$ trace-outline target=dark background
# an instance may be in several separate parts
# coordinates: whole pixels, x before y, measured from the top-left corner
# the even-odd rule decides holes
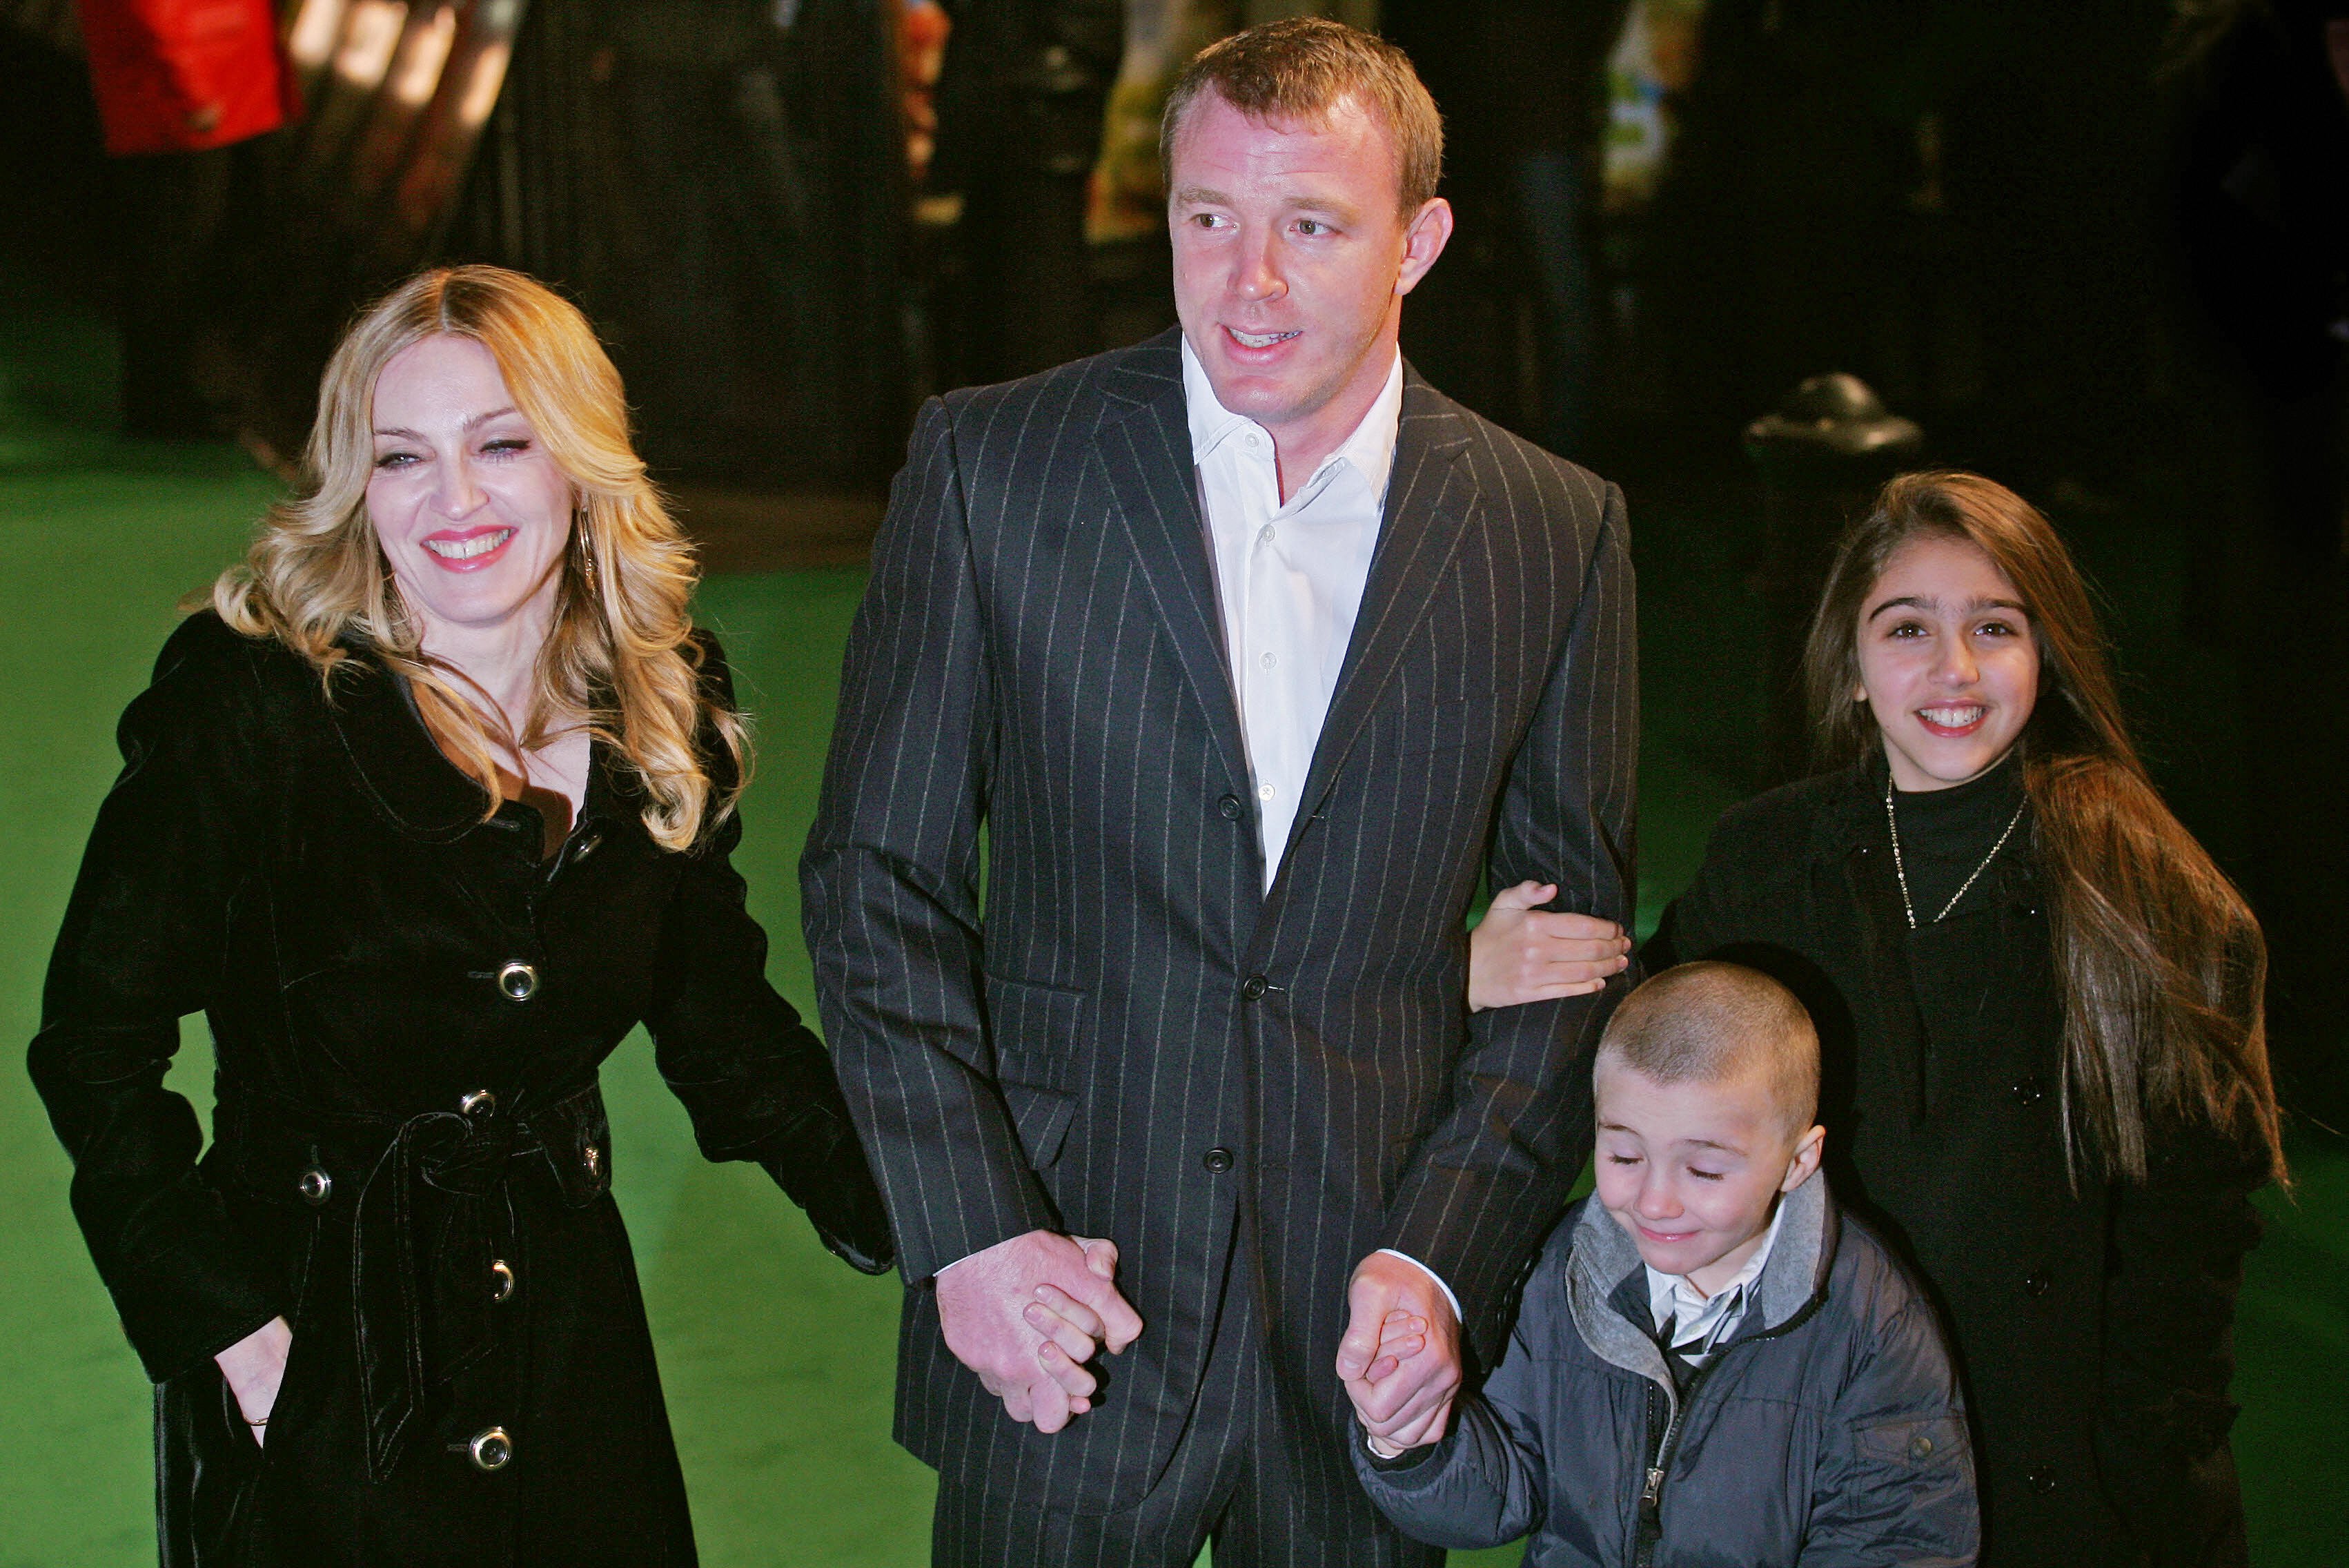
[[[2168,670],[2124,643],[2137,723],[2169,797],[2253,896],[2274,946],[2273,1044],[2291,1102],[2312,1126],[2349,1127],[2338,1047],[2349,1011],[2349,635],[2342,572],[2344,267],[2349,265],[2349,26],[2339,0],[1715,0],[1704,11],[1694,77],[1669,105],[1677,128],[1669,177],[1651,202],[1609,213],[1597,196],[1611,48],[1627,0],[1386,0],[1381,26],[1413,53],[1446,114],[1459,237],[1406,314],[1405,349],[1436,383],[1492,417],[1623,481],[1636,510],[1702,518],[1694,536],[1758,602],[1802,590],[1783,566],[1826,535],[1873,472],[1771,481],[1740,434],[1806,376],[1853,372],[1924,433],[1902,461],[1977,468],[2023,491],[2081,543],[2161,568],[2116,614],[2176,640]],[[188,158],[107,160],[67,9],[49,0],[0,4],[0,162],[9,273],[125,324],[124,421],[145,434],[233,434],[281,471],[298,447],[323,354],[355,306],[423,260],[497,260],[552,280],[589,309],[626,376],[648,455],[722,566],[854,560],[920,396],[1128,341],[1171,320],[1163,241],[1085,244],[1084,189],[1123,36],[1117,0],[952,0],[934,158],[918,179],[905,160],[901,0],[539,0],[523,7],[511,71],[452,197],[411,234],[336,192],[315,126]],[[1700,764],[1736,794],[1773,776],[1758,737],[1785,695],[1750,656],[1701,683]]]

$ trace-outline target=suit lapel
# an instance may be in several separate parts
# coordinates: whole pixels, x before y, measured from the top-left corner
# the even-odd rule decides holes
[[[1283,860],[1311,816],[1319,810],[1429,605],[1475,507],[1478,492],[1460,456],[1470,441],[1467,421],[1406,364],[1403,404],[1382,525],[1344,663],[1324,721]]]
[[[1094,434],[1094,447],[1118,503],[1120,517],[1137,558],[1147,590],[1209,723],[1233,790],[1246,794],[1250,776],[1246,745],[1225,652],[1215,582],[1196,490],[1176,329],[1136,347],[1108,372],[1103,385],[1113,404]]]

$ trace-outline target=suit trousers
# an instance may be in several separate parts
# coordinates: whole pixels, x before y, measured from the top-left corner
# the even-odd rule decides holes
[[[1214,1568],[1443,1568],[1444,1552],[1412,1541],[1381,1522],[1371,1535],[1322,1540],[1309,1521],[1332,1511],[1299,1508],[1304,1486],[1328,1483],[1298,1476],[1285,1457],[1257,1305],[1262,1273],[1255,1265],[1252,1230],[1242,1221],[1227,1267],[1224,1307],[1193,1417],[1162,1477],[1145,1498],[1133,1508],[1105,1515],[1082,1515],[1038,1500],[941,1482],[934,1519],[935,1568],[1192,1568],[1203,1546],[1212,1545]]]

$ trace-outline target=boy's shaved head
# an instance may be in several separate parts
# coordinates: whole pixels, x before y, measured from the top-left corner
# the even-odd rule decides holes
[[[1740,965],[1711,961],[1677,965],[1644,981],[1616,1009],[1601,1039],[1599,1057],[1612,1058],[1657,1084],[1731,1082],[1754,1073],[1763,1075],[1773,1101],[1791,1131],[1809,1127],[1816,1112],[1820,1073],[1818,1038],[1807,1011],[1791,992],[1764,972]]]

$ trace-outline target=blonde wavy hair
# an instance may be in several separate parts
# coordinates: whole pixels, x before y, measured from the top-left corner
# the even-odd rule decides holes
[[[684,850],[730,814],[750,773],[749,741],[740,716],[703,691],[688,604],[698,576],[693,552],[633,451],[621,379],[581,311],[534,279],[502,267],[470,265],[421,272],[368,308],[347,331],[327,366],[305,454],[305,491],[272,507],[245,561],[221,575],[210,598],[223,621],[246,636],[274,638],[314,666],[332,700],[336,672],[356,652],[367,652],[409,681],[420,710],[455,763],[485,791],[484,821],[500,804],[499,759],[535,749],[578,715],[642,785],[646,828],[664,848]],[[367,510],[374,387],[386,364],[409,347],[435,335],[471,338],[492,353],[518,410],[574,489],[576,504],[551,629],[539,659],[533,708],[519,736],[457,689],[470,680],[420,648],[420,627],[399,596]]]

